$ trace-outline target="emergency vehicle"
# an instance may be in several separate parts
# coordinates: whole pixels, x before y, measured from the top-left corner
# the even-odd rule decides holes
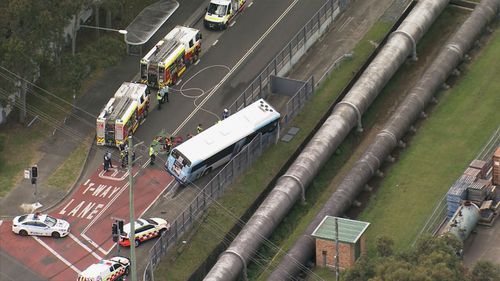
[[[97,263],[90,266],[85,270],[78,275],[77,281],[107,281],[124,280],[129,273],[129,269],[130,263],[129,259],[125,257],[114,257],[108,260],[102,260]]]
[[[197,61],[201,50],[201,42],[202,36],[199,30],[192,28],[181,26],[177,26],[172,30],[149,51],[140,62],[140,82],[155,88],[161,88],[167,85],[172,85],[176,83],[178,79],[185,71],[189,65]]]
[[[153,238],[160,236],[164,232],[170,230],[170,223],[163,219],[159,218],[150,218],[148,219],[140,219],[136,220],[134,224],[135,230],[135,246],[138,247],[141,243]],[[129,231],[130,233],[130,222],[129,224],[124,225],[122,234],[120,232],[120,238],[119,245],[126,247],[130,246]]]
[[[129,135],[135,132],[141,121],[148,115],[149,103],[149,91],[146,85],[136,83],[124,82],[109,101],[99,115],[97,119],[96,135],[97,145],[118,146],[127,141]]]
[[[204,24],[206,28],[213,29],[221,30],[226,29],[235,16],[243,10],[246,0],[210,0],[206,13],[204,20]]]

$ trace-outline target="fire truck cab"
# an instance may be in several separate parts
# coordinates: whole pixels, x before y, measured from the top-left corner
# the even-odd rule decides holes
[[[140,79],[141,83],[146,84],[153,88],[161,88],[166,85],[171,85],[176,83],[178,79],[185,71],[189,65],[197,61],[201,50],[201,42],[202,36],[199,30],[192,28],[181,26],[177,26],[172,30],[149,51],[140,62]]]
[[[127,141],[129,135],[135,132],[142,120],[148,115],[149,103],[149,90],[147,86],[142,84],[128,82],[124,82],[109,101],[99,115],[97,119],[96,137],[97,145],[118,146]]]
[[[220,30],[226,29],[231,21],[232,21],[236,14],[240,13],[243,9],[246,1],[244,0],[210,0],[204,20],[205,27],[209,29]]]

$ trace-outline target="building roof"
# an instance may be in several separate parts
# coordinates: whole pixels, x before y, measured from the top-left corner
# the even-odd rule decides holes
[[[370,223],[361,221],[353,220],[342,218],[337,217],[338,221],[338,236],[339,242],[351,243],[352,244],[356,243],[361,236],[365,231],[370,224]],[[329,216],[325,216],[325,217],[312,234],[312,236],[318,238],[322,239],[335,241],[336,236],[335,229],[335,217]]]
[[[161,0],[143,9],[139,14],[129,25],[126,29],[127,33],[125,36],[125,42],[130,45],[140,45],[146,43],[153,35],[179,7],[179,3],[174,0]]]

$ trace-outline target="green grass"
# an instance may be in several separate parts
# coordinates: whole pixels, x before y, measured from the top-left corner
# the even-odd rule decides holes
[[[88,138],[79,145],[69,156],[56,170],[52,175],[50,175],[46,183],[47,186],[53,188],[61,190],[66,191],[73,187],[74,182],[76,181],[78,177],[82,167],[85,163],[87,154],[91,146],[92,138]]]
[[[234,215],[240,217],[265,188],[286,161],[305,138],[351,78],[353,73],[360,67],[374,49],[373,45],[369,41],[379,42],[390,28],[391,24],[384,22],[378,22],[359,43],[354,50],[356,56],[350,61],[344,62],[331,78],[326,81],[322,88],[317,91],[313,100],[307,104],[291,125],[301,129],[295,138],[290,143],[282,143],[269,149],[247,173],[238,180],[218,201],[222,205]],[[186,247],[180,255],[176,256],[175,261],[165,258],[154,274],[156,280],[187,280],[192,272],[202,264],[206,258],[220,242],[220,234],[229,232],[235,223],[235,220],[219,207],[211,207],[206,218],[197,232],[188,243],[190,247]],[[217,222],[217,230],[212,222]]]
[[[499,56],[500,42],[500,31],[496,30],[489,43],[451,89],[442,93],[439,98],[439,103],[411,141],[409,148],[403,151],[399,160],[382,183],[379,190],[358,219],[371,223],[367,236],[369,254],[373,256],[375,238],[380,235],[386,235],[394,239],[396,249],[400,250],[409,246],[431,213],[435,205],[444,195],[451,185],[464,170],[499,125],[500,115],[500,84],[497,79],[500,72]]]

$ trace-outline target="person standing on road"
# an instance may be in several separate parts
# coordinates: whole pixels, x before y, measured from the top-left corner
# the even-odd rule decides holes
[[[167,102],[169,102],[169,87],[170,86],[166,85],[164,87],[160,89],[160,92],[162,96],[162,103]]]
[[[158,91],[157,94],[158,110],[162,109],[161,108],[162,101],[163,99],[162,92],[160,91]]]
[[[199,123],[196,129],[197,133],[197,134],[201,133],[203,130],[201,122],[200,125]]]
[[[150,163],[152,165],[154,165],[155,157],[156,157],[154,147],[153,149],[153,145],[151,145],[149,149]]]
[[[110,169],[111,168],[113,168],[112,161],[112,156],[111,152],[108,151],[107,153],[107,157]]]
[[[229,117],[229,112],[227,108],[225,109],[224,110],[222,114],[222,120],[223,120]]]

